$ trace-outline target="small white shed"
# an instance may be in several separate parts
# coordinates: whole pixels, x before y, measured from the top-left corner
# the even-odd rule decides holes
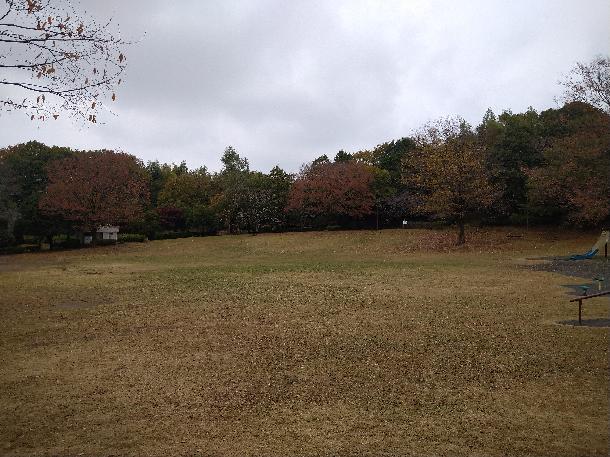
[[[101,226],[97,229],[96,236],[97,240],[104,240],[117,241],[118,237],[119,227],[115,226],[105,225],[107,226]]]

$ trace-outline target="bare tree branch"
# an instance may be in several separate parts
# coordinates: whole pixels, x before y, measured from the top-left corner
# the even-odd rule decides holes
[[[95,123],[99,113],[108,100],[116,100],[115,87],[121,83],[121,78],[126,66],[126,58],[122,50],[127,43],[112,32],[111,20],[100,24],[93,18],[83,17],[74,9],[69,0],[46,1],[36,0],[0,0],[5,2],[6,8],[0,16],[0,85],[12,88],[8,95],[3,95],[0,101],[0,111],[24,111],[33,119],[58,118],[61,112]],[[35,103],[31,98],[33,94],[36,98]]]
[[[610,57],[606,56],[597,56],[592,61],[587,64],[578,62],[567,76],[559,82],[565,88],[563,96],[560,98],[564,101],[579,101],[586,102],[601,109],[610,115]]]

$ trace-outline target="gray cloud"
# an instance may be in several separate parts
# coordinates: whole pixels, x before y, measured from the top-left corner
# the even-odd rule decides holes
[[[113,16],[120,24],[123,37],[141,40],[127,50],[129,68],[113,109],[117,116],[104,116],[105,124],[83,128],[66,120],[34,125],[21,114],[1,115],[2,134],[0,142],[7,145],[32,139],[81,148],[114,148],[126,150],[145,160],[186,161],[190,165],[219,169],[219,158],[225,146],[231,144],[258,169],[267,170],[277,163],[290,171],[321,154],[333,155],[340,149],[355,150],[407,135],[427,121],[440,116],[460,114],[475,125],[486,109],[522,111],[530,105],[539,110],[554,106],[553,97],[561,93],[556,81],[577,61],[609,53],[610,33],[607,24],[610,6],[606,0],[570,1],[372,1],[205,1],[185,0],[181,2],[152,1],[82,0],[80,5],[95,17]]]

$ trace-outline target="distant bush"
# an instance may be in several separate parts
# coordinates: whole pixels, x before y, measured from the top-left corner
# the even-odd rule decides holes
[[[27,248],[23,246],[9,246],[1,248],[0,249],[0,255],[5,255],[18,254],[28,252]]]
[[[158,240],[169,239],[187,238],[194,237],[200,237],[217,235],[219,233],[215,230],[211,230],[207,232],[197,231],[168,231],[164,232],[156,233],[152,239]]]
[[[39,251],[41,246],[35,245],[17,245],[15,246],[11,246],[0,248],[0,255],[8,255],[19,254],[23,253]]]
[[[10,246],[13,244],[15,240],[13,234],[8,231],[6,227],[6,223],[3,224],[3,222],[1,218],[0,221],[0,247],[5,247]]]
[[[53,249],[77,249],[81,247],[81,243],[80,239],[71,238],[67,238],[62,240],[56,241],[54,240]]]
[[[448,226],[447,222],[441,221],[408,221],[408,224],[402,228],[415,229],[442,229]]]
[[[62,245],[63,248],[70,249],[81,248],[82,244],[80,239],[76,239],[72,238],[71,239],[67,239]]]
[[[160,240],[169,239],[173,239],[189,237],[191,235],[186,232],[163,232],[155,234],[155,239]]]
[[[140,242],[145,242],[147,239],[146,235],[142,234],[125,233],[122,233],[118,234],[118,241],[119,243]]]
[[[117,243],[117,241],[116,240],[106,239],[107,240],[101,239],[103,240],[97,240],[96,243],[97,246],[102,246],[113,245]]]

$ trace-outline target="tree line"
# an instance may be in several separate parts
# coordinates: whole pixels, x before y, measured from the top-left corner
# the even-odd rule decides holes
[[[442,119],[424,126],[413,135],[355,152],[339,151],[331,158],[324,154],[292,174],[276,166],[267,173],[251,170],[247,159],[228,146],[222,156],[222,169],[214,174],[205,167],[190,170],[184,161],[177,165],[153,161],[145,164],[129,153],[110,151],[77,151],[62,147],[49,147],[35,141],[0,149],[0,243],[4,246],[23,242],[26,237],[52,242],[60,234],[77,240],[80,233],[93,232],[101,225],[119,225],[122,232],[143,234],[151,239],[188,234],[204,234],[319,229],[331,227],[354,228],[380,228],[401,226],[402,221],[437,221],[458,226],[458,243],[465,242],[465,224],[561,224],[577,227],[599,227],[610,222],[610,116],[605,111],[584,102],[570,102],[559,108],[540,112],[530,109],[523,113],[504,112],[496,116],[490,109],[475,128],[459,117]]]

